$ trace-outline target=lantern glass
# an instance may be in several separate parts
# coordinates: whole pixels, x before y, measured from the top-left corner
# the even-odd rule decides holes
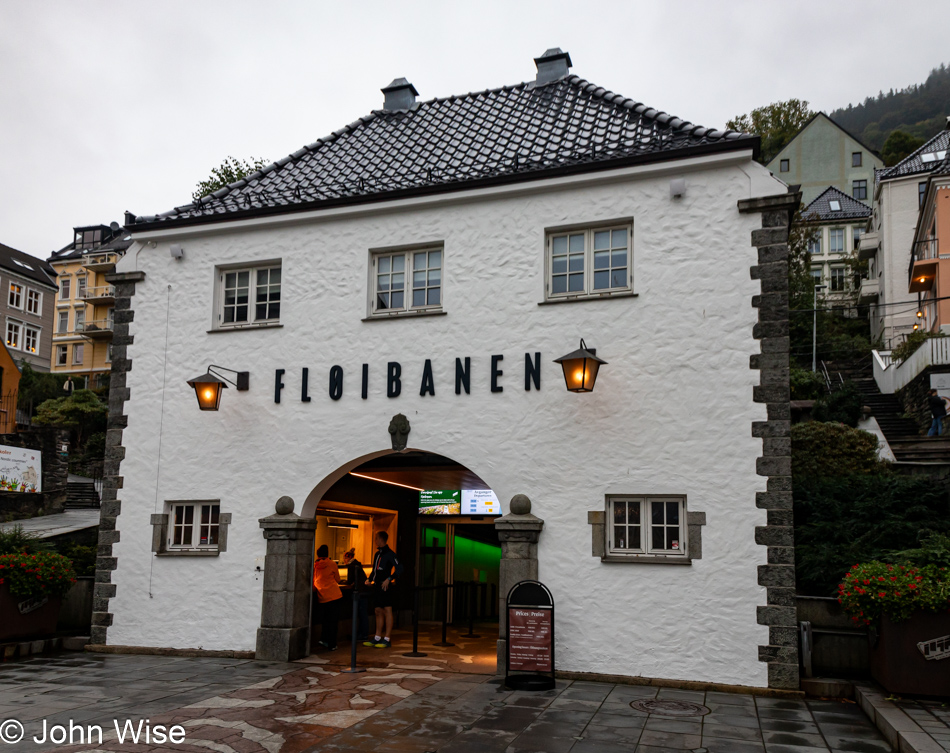
[[[219,408],[221,397],[223,390],[227,385],[223,380],[210,373],[206,374],[186,382],[194,388],[199,406],[200,410],[207,411],[217,411]]]
[[[595,384],[600,365],[606,362],[596,356],[594,351],[588,350],[585,343],[581,340],[581,348],[554,361],[561,364],[567,389],[572,392],[592,392]]]

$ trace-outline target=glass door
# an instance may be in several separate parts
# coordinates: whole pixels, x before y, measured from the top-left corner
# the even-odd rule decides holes
[[[419,549],[418,584],[420,588],[419,601],[420,606],[419,616],[421,621],[441,621],[444,601],[444,591],[440,587],[450,580],[447,570],[447,563],[451,563],[451,558],[447,557],[447,546],[451,524],[426,522],[420,524]]]

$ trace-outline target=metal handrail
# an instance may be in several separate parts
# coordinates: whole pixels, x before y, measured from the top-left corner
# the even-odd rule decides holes
[[[87,299],[105,297],[114,297],[115,293],[115,285],[105,285],[96,287],[86,288],[81,291],[77,291],[77,298]]]

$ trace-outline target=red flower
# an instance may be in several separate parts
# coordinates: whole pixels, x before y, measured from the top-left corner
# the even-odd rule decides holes
[[[886,596],[885,592],[879,592],[878,595],[879,598],[883,598]]]

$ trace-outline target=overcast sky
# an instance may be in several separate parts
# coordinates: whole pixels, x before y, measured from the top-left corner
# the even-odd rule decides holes
[[[534,78],[533,58],[555,45],[571,53],[575,73],[607,88],[699,124],[720,128],[731,117],[770,102],[797,96],[826,112],[888,89],[922,82],[932,68],[950,60],[946,32],[947,0],[895,3],[891,0],[773,2],[769,0],[579,1],[422,2],[243,0],[0,0],[0,242],[44,258],[70,241],[72,226],[122,221],[124,210],[150,215],[188,202],[194,186],[228,155],[275,160],[381,106],[380,87],[405,75],[425,99],[510,84]]]

